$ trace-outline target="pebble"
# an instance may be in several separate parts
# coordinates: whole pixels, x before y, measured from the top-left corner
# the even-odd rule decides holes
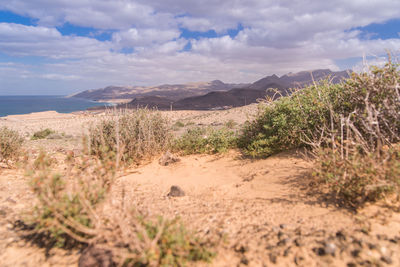
[[[329,243],[331,242],[327,243],[326,243],[324,247],[325,254],[334,255],[336,251],[336,245],[333,243]]]
[[[351,255],[354,257],[358,257],[361,252],[361,250],[357,249],[355,249],[351,251]]]
[[[382,261],[388,264],[392,264],[393,263],[392,259],[388,256],[383,256],[381,257],[381,261]]]
[[[242,256],[240,263],[245,264],[243,265],[248,265],[249,264],[249,260],[244,256],[243,258]]]
[[[269,258],[272,263],[276,264],[277,260],[277,256],[276,253],[272,252],[270,253],[269,254]]]

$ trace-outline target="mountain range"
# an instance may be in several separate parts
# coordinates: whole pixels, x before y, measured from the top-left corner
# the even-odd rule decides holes
[[[110,86],[103,88],[84,91],[70,96],[98,101],[124,101],[128,103],[118,105],[118,107],[136,108],[141,107],[157,108],[161,110],[170,109],[189,109],[197,110],[220,109],[241,106],[257,102],[258,99],[262,99],[268,96],[274,98],[289,94],[289,88],[300,88],[324,79],[329,79],[333,83],[337,83],[344,79],[349,77],[350,71],[344,71],[334,72],[328,69],[320,69],[311,71],[304,71],[296,73],[289,73],[280,77],[276,75],[267,76],[251,84],[227,84],[219,80],[215,80],[210,82],[203,82],[171,85],[167,84],[156,86]]]

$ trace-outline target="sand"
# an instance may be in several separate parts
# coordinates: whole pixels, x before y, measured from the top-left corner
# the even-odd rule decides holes
[[[201,266],[297,266],[355,266],[363,264],[367,266],[384,266],[391,261],[391,266],[400,266],[400,214],[392,208],[385,207],[385,202],[371,204],[357,212],[339,207],[323,194],[315,193],[310,185],[313,161],[305,156],[303,151],[289,151],[264,159],[255,160],[243,158],[239,151],[233,150],[221,155],[198,155],[182,156],[179,162],[166,166],[161,166],[157,159],[127,171],[116,180],[111,192],[111,199],[119,199],[124,190],[126,203],[152,214],[161,214],[169,219],[179,215],[185,224],[204,237],[219,236],[224,238],[216,248],[218,254],[211,264],[195,264]],[[30,190],[23,170],[0,168],[0,266],[76,266],[81,252],[74,250],[52,249],[46,256],[46,250],[19,238],[18,233],[13,228],[13,223],[26,211],[32,208],[34,197]],[[0,126],[5,125],[26,135],[25,147],[34,155],[40,148],[60,157],[69,149],[80,149],[80,139],[90,125],[102,119],[106,114],[79,113],[75,114],[59,114],[55,112],[43,112],[33,114],[9,116],[0,119]],[[218,127],[232,120],[236,122],[237,128],[257,112],[257,106],[253,106],[221,111],[184,111],[162,112],[173,124],[178,121],[188,124]],[[28,140],[34,131],[47,128],[73,136],[52,140]],[[185,197],[166,197],[172,184],[184,189]],[[334,253],[321,253],[333,243]]]

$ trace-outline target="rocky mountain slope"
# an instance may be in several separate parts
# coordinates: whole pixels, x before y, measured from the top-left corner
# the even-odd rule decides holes
[[[182,84],[174,85],[163,85],[152,87],[122,87],[110,86],[102,89],[92,90],[88,90],[72,96],[99,101],[105,101],[113,99],[132,99],[129,103],[119,105],[119,107],[137,108],[142,107],[157,108],[161,110],[171,109],[185,110],[183,109],[194,110],[221,109],[231,107],[236,107],[254,103],[259,99],[265,98],[266,96],[275,97],[288,94],[290,88],[301,88],[309,84],[328,78],[335,83],[349,76],[349,71],[334,72],[328,69],[321,69],[310,71],[304,71],[296,73],[289,73],[280,77],[274,75],[265,77],[251,84],[227,84],[217,80],[211,82]],[[278,93],[269,90],[270,88],[277,89]]]
[[[175,84],[173,85],[167,84],[156,86],[109,86],[104,88],[88,90],[69,96],[74,97],[88,99],[96,101],[103,101],[115,99],[129,99],[151,97],[155,96],[168,98],[174,101],[184,98],[194,96],[202,95],[212,91],[226,91],[235,88],[239,88],[248,86],[248,84],[227,84],[217,80],[209,82],[204,82],[181,84]]]

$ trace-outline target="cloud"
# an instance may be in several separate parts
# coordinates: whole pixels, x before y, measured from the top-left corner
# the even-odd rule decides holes
[[[57,59],[70,58],[77,58],[98,57],[106,55],[111,47],[108,42],[101,42],[95,39],[86,37],[70,36],[62,36],[56,29],[39,26],[28,26],[10,23],[0,23],[0,51],[11,55],[20,56],[39,56]]]
[[[208,0],[198,1],[176,0],[99,0],[94,2],[85,0],[10,0],[0,2],[0,9],[37,19],[37,25],[29,26],[10,23],[0,23],[0,54],[19,58],[14,62],[7,57],[7,63],[16,65],[0,65],[0,69],[4,72],[0,78],[5,79],[5,73],[9,73],[8,79],[15,79],[14,83],[24,86],[23,81],[18,81],[18,76],[35,80],[44,87],[54,86],[54,81],[59,81],[63,88],[72,91],[115,84],[148,85],[219,79],[229,82],[251,82],[273,73],[282,74],[287,72],[319,68],[339,69],[335,62],[342,59],[384,54],[386,48],[396,53],[400,50],[400,38],[394,38],[385,40],[361,38],[366,34],[356,29],[374,23],[383,23],[391,19],[399,18],[400,0],[367,1],[363,0],[346,1],[342,0],[323,1],[311,0],[294,1],[290,0],[275,1],[271,0]],[[91,27],[96,31],[113,31],[110,41],[100,41],[89,34],[85,36],[63,35],[56,27],[66,23],[79,27]],[[216,31],[216,37],[210,38],[198,36],[197,38],[185,37],[181,29],[196,32]],[[31,56],[42,59],[31,64],[16,64]]]

